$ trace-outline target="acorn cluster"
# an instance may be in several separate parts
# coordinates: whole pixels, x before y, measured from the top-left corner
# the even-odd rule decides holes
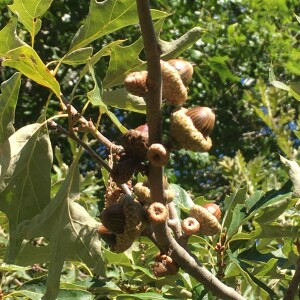
[[[149,164],[159,168],[168,165],[171,150],[185,149],[197,152],[208,152],[213,145],[210,136],[215,123],[215,114],[210,108],[201,106],[189,108],[182,107],[188,99],[188,85],[192,79],[193,67],[189,62],[179,59],[173,59],[168,61],[161,61],[162,87],[163,104],[175,106],[170,116],[170,130],[169,139],[164,143],[149,144],[148,124],[141,125],[134,129],[129,130],[122,136],[122,144],[124,151],[115,160],[112,167],[111,177],[114,187],[107,192],[106,198],[106,206],[100,216],[101,224],[98,230],[100,237],[104,239],[114,252],[122,252],[129,248],[135,240],[149,224],[152,225],[169,222],[169,210],[167,204],[172,202],[176,196],[174,191],[170,188],[166,178],[163,183],[165,205],[152,199],[148,180],[136,183],[132,188],[133,196],[124,195],[119,187],[123,184],[130,182],[135,172],[139,172],[147,176],[147,169]],[[213,235],[222,231],[219,221],[221,214],[219,207],[215,204],[210,204],[206,206],[195,205],[190,209],[189,216],[181,222],[182,236],[186,238],[194,234]],[[147,71],[129,73],[125,79],[124,85],[128,93],[147,99],[148,88],[149,84]],[[163,276],[177,273],[179,268],[169,255],[159,253],[156,257],[153,271],[156,276]]]

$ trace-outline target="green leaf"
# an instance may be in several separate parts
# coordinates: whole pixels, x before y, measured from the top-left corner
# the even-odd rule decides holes
[[[297,100],[300,101],[300,87],[299,82],[290,82],[289,87],[289,91],[292,96]]]
[[[140,38],[132,44],[128,46],[124,46],[118,45],[116,47],[112,48],[109,66],[106,76],[103,81],[104,88],[108,88],[123,84],[126,75],[134,71],[145,69],[146,63],[139,58],[140,53],[143,48],[143,42],[142,38]],[[197,27],[194,28],[189,31],[176,40],[171,42],[166,42],[159,38],[159,35],[165,18],[163,18],[155,23],[154,27],[161,49],[163,53],[161,58],[165,60],[176,57],[193,44],[200,38],[201,34],[201,29]]]
[[[148,293],[144,293],[126,294],[122,294],[117,296],[116,298],[117,300],[122,299],[130,300],[133,299],[150,300],[163,300],[168,299],[161,294],[150,292],[146,292]]]
[[[223,220],[223,227],[225,227],[229,228],[232,221],[234,221],[233,219],[233,215],[235,207],[238,204],[243,204],[245,201],[247,197],[247,186],[243,186],[245,187],[238,189],[231,195],[226,197],[224,201],[224,208],[225,214]]]
[[[227,230],[227,236],[230,238],[235,232],[242,224],[246,216],[246,211],[244,205],[245,204],[237,204],[234,208],[232,216],[232,219],[229,226]]]
[[[60,88],[59,84],[51,73],[44,64],[38,55],[33,48],[27,45],[24,45],[8,52],[6,56],[8,58],[1,63],[5,66],[9,66],[18,70],[26,76],[39,84],[48,88],[52,90],[57,97],[60,98]]]
[[[126,88],[121,88],[114,90],[104,91],[103,96],[103,102],[107,105],[127,110],[145,114],[146,112],[146,104],[143,98],[144,97],[140,97],[129,94],[125,89]]]
[[[93,48],[91,47],[86,47],[84,48],[78,49],[69,53],[62,59],[62,63],[69,65],[76,65],[83,64],[87,63],[91,56],[93,52]]]
[[[82,260],[89,267],[94,269],[97,274],[104,276],[105,271],[104,260],[102,256],[101,241],[97,232],[99,224],[96,220],[92,218],[82,206],[74,201],[79,198],[79,178],[78,163],[80,156],[78,153],[77,159],[73,163],[69,170],[68,174],[55,197],[45,208],[41,213],[30,220],[25,221],[20,224],[16,232],[16,236],[28,239],[41,236],[46,237],[50,240],[50,262],[49,273],[47,281],[47,289],[43,299],[51,300],[56,299],[59,289],[60,276],[63,266],[65,260],[70,259]]]
[[[200,39],[203,31],[203,29],[199,27],[194,27],[188,31],[180,37],[178,39],[168,42],[158,38],[158,42],[160,46],[163,53],[162,54],[162,59],[166,60],[177,57]],[[164,22],[165,18],[158,21],[160,22]]]
[[[40,213],[50,200],[50,195],[52,156],[52,151],[48,133],[43,124],[31,124],[20,129],[10,136],[0,147],[1,156],[0,157],[0,209],[8,215],[10,227],[10,232],[12,233],[20,223]],[[16,241],[11,234],[8,262],[13,261],[20,245],[20,241]]]
[[[34,245],[26,242],[27,243],[22,243],[21,248],[15,260],[15,263],[21,266],[25,266],[32,265],[38,263],[42,264],[43,263],[48,263],[50,258],[50,246],[48,245],[40,247]]]
[[[21,73],[15,73],[11,78],[1,83],[1,88],[2,94],[0,94],[0,144],[2,144],[10,135],[14,133],[15,130],[13,126],[14,122],[15,110],[18,98],[21,81]]]
[[[89,13],[83,25],[75,35],[70,47],[70,51],[81,48],[105,35],[116,31],[127,26],[137,24],[138,22],[138,17],[135,0],[107,0],[99,2],[95,0],[91,0],[90,5]],[[152,19],[159,19],[167,16],[167,14],[156,10],[152,10]]]
[[[102,84],[98,78],[95,74],[94,70],[91,66],[90,68],[90,72],[92,76],[94,83],[95,84],[93,89],[87,93],[87,96],[90,102],[95,106],[99,106],[100,112],[102,113],[106,113],[112,121],[118,128],[124,134],[127,130],[120,122],[116,116],[111,112],[108,109],[106,105],[102,100],[102,92],[100,88],[101,87],[102,89]]]
[[[261,224],[265,224],[274,221],[290,207],[296,204],[297,199],[290,199],[288,196],[287,198],[279,201],[274,204],[271,204],[261,210],[261,214],[260,216],[256,218],[256,221]]]
[[[145,62],[139,59],[139,55],[143,47],[143,42],[142,38],[140,38],[131,45],[122,47],[123,46],[118,45],[111,50],[110,60],[108,69],[105,77],[103,81],[103,85],[105,89],[119,85],[123,84],[126,74],[130,73],[139,68],[142,69]]]
[[[266,207],[271,204],[275,203],[282,200],[291,195],[292,182],[291,181],[287,181],[279,190],[273,190],[269,191],[262,197],[252,206],[248,212],[250,214],[255,211],[259,208],[261,209]]]
[[[216,56],[208,58],[208,63],[211,69],[216,72],[219,76],[223,83],[225,83],[227,79],[231,81],[236,82],[240,79],[239,77],[234,75],[230,69],[227,64],[227,61],[230,59],[226,56]]]
[[[25,42],[24,42],[17,36],[16,31],[18,20],[17,16],[12,16],[10,20],[6,26],[0,31],[0,56],[5,56],[7,52],[20,46],[25,45]]]
[[[30,33],[33,38],[39,31],[41,27],[41,22],[40,18],[49,8],[53,0],[42,0],[44,1],[36,0],[14,0],[14,4],[8,6],[13,13],[19,16],[21,22]]]
[[[174,201],[176,209],[177,209],[178,216],[180,216],[180,209],[187,211],[193,206],[194,206],[194,202],[193,201],[187,192],[182,188],[179,185],[171,183],[169,186],[169,188],[175,192],[175,197],[173,201]]]
[[[274,73],[272,65],[269,70],[269,78],[270,84],[271,84],[276,87],[283,90],[289,91],[289,87],[281,82],[276,80],[275,74]]]
[[[233,263],[238,269],[240,274],[252,288],[254,293],[255,291],[257,296],[258,295],[266,297],[268,295],[272,296],[271,297],[275,296],[275,295],[274,291],[273,291],[261,281],[254,276],[249,273],[247,269],[243,266],[242,268],[242,265],[238,259],[234,256],[230,250],[228,250],[227,253],[230,259],[231,263]]]

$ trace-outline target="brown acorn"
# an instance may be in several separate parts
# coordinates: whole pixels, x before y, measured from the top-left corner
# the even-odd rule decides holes
[[[220,208],[217,204],[213,203],[208,203],[202,206],[206,209],[213,215],[218,219],[216,220],[220,220],[221,216],[221,212]]]
[[[148,71],[138,71],[138,72],[134,72],[127,75],[124,82],[124,86],[127,91],[132,94],[138,96],[144,96],[148,91],[148,89],[146,83]]]
[[[116,203],[104,209],[101,213],[100,218],[104,226],[109,230],[114,233],[120,234],[124,232],[125,220],[125,216],[124,214],[122,205],[118,203]]]
[[[155,258],[155,263],[153,267],[153,272],[155,276],[159,277],[163,277],[169,275],[175,275],[178,273],[179,269],[179,268],[178,264],[174,261],[173,261],[171,257],[165,254],[158,253]]]
[[[130,157],[134,158],[135,161],[142,161],[147,157],[148,147],[148,128],[147,124],[139,126],[135,129],[128,130],[123,136],[122,142],[126,155]]]
[[[212,129],[214,122],[212,115],[208,115],[209,122],[202,120],[203,121],[197,121],[199,114],[201,120],[202,113],[198,114],[194,112],[191,117],[187,114],[188,110],[182,107],[177,109],[172,112],[171,117],[170,131],[173,143],[171,145],[173,149],[185,149],[197,152],[207,152],[211,148],[212,144],[211,138],[207,135]],[[205,131],[204,133],[196,128],[194,121],[198,127]]]
[[[214,127],[215,121],[215,115],[213,111],[208,107],[204,107],[198,106],[200,107],[196,107],[186,110],[186,115],[190,117],[194,125],[204,136],[208,136],[212,131]]]
[[[190,217],[192,217],[196,219],[200,224],[200,228],[199,233],[205,235],[214,235],[220,233],[222,228],[219,222],[215,216],[211,214],[208,210],[203,207],[198,205],[194,205],[190,210]]]
[[[193,72],[193,65],[190,63],[184,60],[180,59],[172,59],[168,61],[167,61],[172,67],[176,69],[180,76],[185,86],[187,86],[190,82],[192,78]]]

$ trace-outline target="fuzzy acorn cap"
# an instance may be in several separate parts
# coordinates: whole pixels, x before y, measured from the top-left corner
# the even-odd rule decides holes
[[[169,162],[170,154],[169,150],[165,148],[162,144],[156,143],[155,143],[151,145],[148,150],[147,156],[149,160],[154,166],[161,167],[165,166]]]
[[[190,210],[190,217],[194,218],[200,223],[200,227],[199,234],[207,235],[208,236],[217,234],[221,232],[221,226],[216,217],[212,215],[209,211],[201,206],[197,205],[194,205]]]
[[[150,194],[150,189],[141,182],[138,182],[134,187],[134,192],[135,194],[141,202],[145,204],[149,204],[153,202],[151,199]]]
[[[123,208],[123,212],[125,216],[125,221],[124,232],[121,234],[116,234],[116,244],[112,248],[113,252],[119,253],[123,252],[129,248],[137,237],[141,234],[145,227],[145,216],[144,211],[141,204],[136,200],[129,195],[122,195],[119,200],[119,202]]]
[[[150,204],[154,202],[151,198],[150,195],[150,190],[146,183],[144,183],[138,182],[134,187],[134,192],[135,194],[138,198],[141,203],[146,204]],[[167,203],[169,203],[173,201],[176,195],[174,190],[170,189],[165,189],[164,192],[164,199],[165,199]]]
[[[194,125],[190,117],[186,115],[187,109],[183,108],[179,108],[174,111],[171,115],[171,124],[170,128],[171,132],[171,136],[176,143],[178,148],[190,150],[196,152],[208,152],[212,145],[211,137],[207,136],[205,137]]]
[[[122,142],[126,155],[135,159],[135,161],[142,161],[147,158],[148,146],[148,131],[143,131],[135,129],[130,129],[132,130],[129,130],[123,135]]]
[[[162,98],[169,104],[179,106],[185,103],[187,99],[187,89],[182,80],[177,70],[167,62],[161,61],[162,81]]]
[[[181,105],[185,103],[187,99],[187,89],[182,80],[179,72],[171,65],[167,62],[161,61],[162,90],[162,98],[168,103],[174,105]],[[148,93],[147,81],[148,71],[141,71],[139,72],[134,72],[127,75],[124,82],[124,86],[127,91],[132,94],[138,96],[144,96]]]

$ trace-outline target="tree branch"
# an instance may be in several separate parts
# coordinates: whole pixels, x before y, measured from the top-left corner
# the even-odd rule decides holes
[[[68,111],[73,117],[78,118],[78,121],[96,138],[104,145],[108,148],[114,152],[118,153],[122,151],[123,149],[122,147],[113,143],[100,133],[91,121],[89,121],[82,116],[76,109],[75,107],[71,105],[67,98],[62,94],[61,93],[61,98],[65,106],[61,108],[65,111]]]
[[[144,45],[147,62],[148,73],[147,86],[149,91],[145,98],[147,109],[147,117],[149,132],[149,143],[160,143],[162,134],[161,90],[160,56],[161,52],[155,36],[152,20],[150,12],[149,1],[143,0],[137,0],[137,7]],[[171,234],[167,224],[163,223],[158,225],[152,224],[153,230],[157,241],[158,247],[170,255],[182,269],[193,276],[215,295],[223,299],[243,299],[243,297],[231,288],[227,286],[220,281],[207,270],[197,261],[189,255],[187,251],[178,244]],[[155,167],[150,164],[148,178],[152,198],[165,204],[163,196],[163,168],[159,167]]]
[[[283,300],[293,300],[298,289],[300,282],[300,256],[297,261],[297,268],[295,273],[292,279],[286,292]]]

